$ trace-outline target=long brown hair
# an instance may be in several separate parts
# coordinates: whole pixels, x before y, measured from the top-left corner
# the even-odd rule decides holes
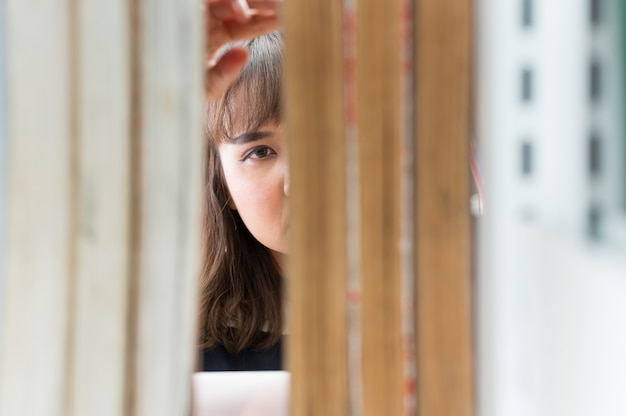
[[[253,131],[268,122],[279,123],[281,103],[282,49],[282,36],[278,33],[273,33],[242,43],[249,51],[249,58],[238,80],[233,83],[223,96],[209,102],[207,116],[207,146],[205,231],[204,240],[204,265],[201,282],[200,311],[200,345],[205,348],[221,343],[229,352],[236,353],[248,348],[263,349],[272,346],[279,340],[283,328],[282,305],[282,280],[278,266],[270,250],[257,241],[248,230],[236,210],[232,210],[228,204],[230,198],[217,149],[217,145],[231,140],[235,127],[240,131]]]

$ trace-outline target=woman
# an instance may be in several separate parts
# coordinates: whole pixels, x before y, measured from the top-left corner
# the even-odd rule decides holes
[[[287,248],[288,215],[287,200],[289,185],[286,140],[281,120],[282,36],[274,32],[237,45],[231,45],[220,53],[224,57],[234,48],[242,47],[247,51],[248,59],[240,75],[224,92],[209,99],[207,118],[208,149],[204,259],[201,294],[200,331],[203,354],[203,370],[281,370],[281,338],[283,330],[282,299],[282,275]]]

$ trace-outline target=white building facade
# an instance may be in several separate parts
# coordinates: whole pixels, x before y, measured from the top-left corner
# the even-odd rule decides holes
[[[480,416],[525,415],[626,415],[626,251],[626,137],[624,126],[623,8],[626,4],[623,0],[481,0],[477,9],[477,135],[482,154],[486,198],[484,215],[479,221],[479,269],[477,281],[479,408]]]

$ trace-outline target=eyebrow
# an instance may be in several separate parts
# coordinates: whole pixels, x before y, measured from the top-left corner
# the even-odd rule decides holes
[[[230,140],[230,144],[243,144],[251,142],[256,141],[269,137],[273,135],[273,133],[269,131],[256,131],[250,132],[243,133]]]

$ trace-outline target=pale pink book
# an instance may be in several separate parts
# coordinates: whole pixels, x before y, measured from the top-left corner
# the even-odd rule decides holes
[[[289,373],[285,371],[230,371],[228,372],[198,372],[193,375],[193,416],[287,416],[289,407]]]

